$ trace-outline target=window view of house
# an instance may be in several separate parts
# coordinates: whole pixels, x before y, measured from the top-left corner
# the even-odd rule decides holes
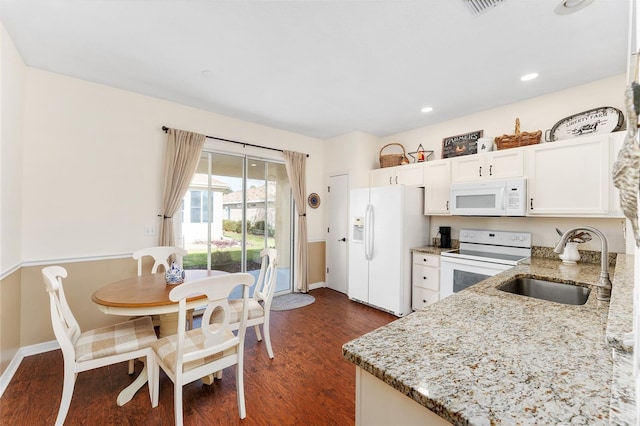
[[[181,212],[182,220],[177,240],[189,253],[184,260],[185,269],[209,269],[230,272],[246,272],[258,275],[261,263],[260,253],[263,248],[275,248],[279,250],[277,292],[286,292],[291,290],[291,274],[292,202],[291,191],[284,164],[250,157],[210,152],[204,152],[184,199]]]

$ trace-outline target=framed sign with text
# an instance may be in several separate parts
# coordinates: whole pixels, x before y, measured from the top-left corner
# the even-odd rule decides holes
[[[483,130],[480,130],[468,133],[444,138],[442,145],[442,158],[448,158],[472,154],[477,154],[477,140],[483,136]]]

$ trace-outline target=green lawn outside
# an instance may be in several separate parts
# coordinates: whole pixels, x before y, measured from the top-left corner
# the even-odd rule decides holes
[[[234,246],[219,247],[212,251],[212,269],[223,270],[229,272],[240,272],[241,268],[241,245],[232,245]],[[259,269],[261,263],[260,252],[264,247],[264,236],[247,234],[247,270]],[[207,253],[205,247],[201,251],[193,250],[183,258],[183,265],[184,269],[206,269],[207,265]],[[241,238],[240,234],[232,232],[225,231],[224,236],[240,242]],[[273,246],[275,242],[273,238],[268,238],[268,242],[269,246]]]

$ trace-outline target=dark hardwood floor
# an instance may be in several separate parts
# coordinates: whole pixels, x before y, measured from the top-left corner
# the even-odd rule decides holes
[[[257,342],[253,328],[248,330],[245,351],[245,394],[247,417],[241,421],[238,416],[234,368],[225,369],[222,380],[208,387],[199,380],[183,387],[184,425],[352,425],[355,421],[355,366],[342,358],[341,344],[396,319],[392,315],[349,301],[345,295],[325,288],[310,291],[317,301],[306,307],[288,311],[272,311],[271,316],[271,330],[275,359],[269,360],[263,342]],[[78,374],[66,425],[173,425],[173,383],[161,371],[159,407],[152,409],[147,386],[143,387],[128,404],[119,408],[116,403],[117,394],[136,377],[127,375],[127,362]],[[52,425],[55,421],[62,391],[63,364],[61,352],[57,350],[25,358],[0,401],[0,425]],[[139,361],[136,365],[136,376],[142,367]]]

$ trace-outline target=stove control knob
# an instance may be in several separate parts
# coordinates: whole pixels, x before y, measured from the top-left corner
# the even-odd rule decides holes
[[[524,241],[525,239],[525,237],[524,236],[520,236],[519,239],[520,241]]]

